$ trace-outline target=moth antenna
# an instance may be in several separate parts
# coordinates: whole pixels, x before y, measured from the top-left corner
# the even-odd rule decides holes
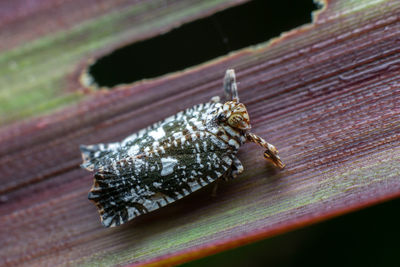
[[[252,142],[257,144],[261,146],[267,150],[264,153],[264,157],[268,160],[272,162],[275,166],[281,168],[282,170],[285,166],[278,155],[278,150],[271,144],[267,142],[262,138],[252,133],[246,133],[246,138],[248,142]]]
[[[235,102],[239,102],[239,99],[237,87],[236,78],[234,69],[228,69],[226,72],[224,79],[224,88],[225,96],[226,100],[231,100]]]

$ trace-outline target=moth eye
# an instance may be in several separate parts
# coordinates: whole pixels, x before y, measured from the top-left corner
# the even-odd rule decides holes
[[[236,122],[240,122],[244,119],[239,115],[235,115],[237,116],[233,116],[233,120]]]

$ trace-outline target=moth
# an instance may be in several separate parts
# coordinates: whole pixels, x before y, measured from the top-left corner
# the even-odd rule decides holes
[[[209,102],[189,108],[139,131],[127,137],[121,142],[80,146],[83,160],[81,167],[89,171],[94,171],[94,184],[87,197],[97,206],[103,226],[113,227],[124,223],[140,215],[153,211],[173,202],[217,180],[222,179],[228,180],[236,177],[244,171],[243,166],[236,155],[240,146],[247,142],[253,142],[265,148],[264,157],[280,169],[284,167],[276,148],[260,137],[250,132],[250,120],[245,105],[239,102],[235,73],[233,69],[228,69],[223,80],[223,88],[228,101],[221,103],[219,97],[213,97]]]

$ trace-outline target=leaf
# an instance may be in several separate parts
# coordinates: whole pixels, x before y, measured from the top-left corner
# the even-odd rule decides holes
[[[400,3],[396,1],[355,1],[331,0],[315,17],[314,23],[292,31],[264,45],[242,50],[230,55],[179,73],[120,87],[110,91],[88,92],[76,81],[81,68],[92,53],[106,53],[128,42],[157,33],[189,20],[192,15],[199,17],[234,3],[226,2],[203,4],[185,1],[177,7],[167,6],[164,11],[155,0],[129,6],[122,1],[114,5],[115,13],[105,12],[110,6],[83,4],[79,8],[71,3],[71,18],[60,17],[57,25],[40,27],[34,35],[18,24],[16,8],[11,10],[16,17],[13,23],[1,20],[0,25],[9,25],[16,32],[15,37],[3,30],[0,35],[10,37],[1,47],[0,63],[2,98],[3,127],[0,132],[0,238],[2,242],[0,262],[4,264],[51,265],[59,264],[105,266],[120,264],[176,264],[265,238],[380,202],[400,195],[400,119],[399,73]],[[116,228],[106,229],[101,226],[96,209],[87,199],[87,193],[92,183],[92,175],[78,168],[81,161],[78,146],[82,144],[116,141],[131,133],[178,111],[221,94],[222,76],[228,67],[236,68],[240,98],[248,108],[254,132],[264,137],[278,148],[287,168],[278,172],[264,161],[261,150],[253,145],[245,145],[239,154],[245,168],[245,173],[232,182],[219,184],[217,197],[211,197],[211,188],[205,189],[158,211],[142,216],[127,224]],[[60,15],[44,3],[26,9],[27,13],[43,12],[34,23],[41,26],[43,21]],[[52,113],[24,121],[19,120],[44,112]],[[102,30],[115,33],[110,38],[100,37]],[[138,24],[133,30],[130,26],[131,19]],[[145,9],[149,17],[137,15]]]
[[[231,2],[226,0],[195,2],[197,1],[178,1],[168,4],[160,0],[149,0],[138,3],[131,3],[127,1],[120,1],[113,3],[106,1],[87,1],[83,3],[73,1],[60,5],[55,1],[37,2],[28,5],[23,1],[11,4],[5,3],[0,6],[5,16],[0,22],[0,36],[2,41],[0,45],[0,109],[0,125],[9,123],[23,118],[36,116],[79,101],[82,97],[83,88],[78,82],[78,77],[83,67],[97,55],[106,53],[129,43],[153,36],[184,23],[239,3],[244,1]]]

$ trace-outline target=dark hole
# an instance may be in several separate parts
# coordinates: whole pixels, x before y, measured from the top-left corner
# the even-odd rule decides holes
[[[199,64],[241,48],[267,41],[283,32],[307,23],[311,22],[311,12],[319,7],[310,0],[283,0],[277,1],[255,0],[242,5],[230,8],[205,18],[184,25],[165,34],[121,48],[102,58],[89,67],[89,73],[96,85],[110,87],[124,83],[129,83],[146,78],[151,78]]]

